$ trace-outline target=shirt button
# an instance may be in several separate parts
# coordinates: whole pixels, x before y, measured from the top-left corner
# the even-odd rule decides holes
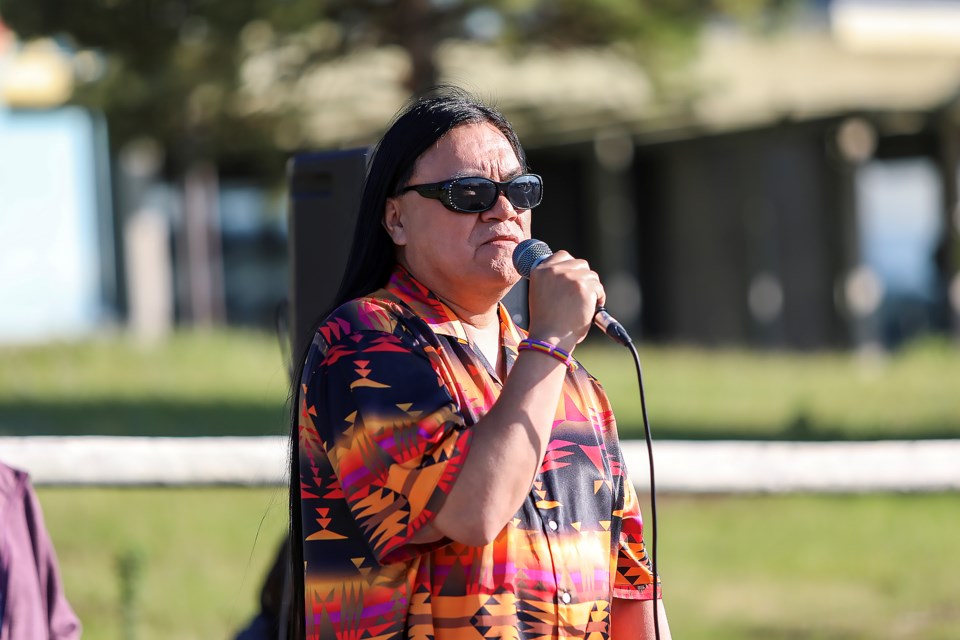
[[[558,525],[556,521],[550,520],[548,523],[548,527],[553,531],[555,531],[558,529]]]
[[[560,596],[560,600],[565,604],[569,604],[572,600],[571,596],[569,592],[563,591]]]

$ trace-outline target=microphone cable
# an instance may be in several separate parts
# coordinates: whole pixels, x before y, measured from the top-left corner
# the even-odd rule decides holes
[[[658,568],[658,553],[657,548],[658,542],[657,523],[656,490],[653,450],[651,429],[649,424],[642,373],[642,367],[638,353],[632,341],[627,337],[625,344],[629,349],[633,357],[637,375],[645,438],[648,457],[651,515],[651,527],[652,531],[651,544],[651,553],[652,587],[654,591],[654,596],[652,600],[654,628],[656,640],[660,640],[659,619],[659,604],[657,596]]]
[[[606,335],[618,343],[629,348],[633,356],[637,374],[649,468],[652,539],[650,555],[654,595],[652,602],[655,639],[660,640],[659,621],[659,604],[657,596],[657,582],[658,578],[657,549],[658,542],[655,475],[651,429],[649,425],[640,359],[632,340],[624,328],[603,307],[599,306],[594,317],[594,324]],[[518,273],[524,278],[529,279],[531,272],[544,260],[550,257],[553,253],[549,246],[542,241],[530,238],[518,243],[513,252],[512,261]]]

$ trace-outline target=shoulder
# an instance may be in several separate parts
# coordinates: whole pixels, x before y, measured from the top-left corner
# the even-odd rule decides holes
[[[327,360],[330,354],[348,351],[352,353],[373,347],[375,351],[408,352],[420,354],[436,341],[429,327],[407,306],[387,291],[379,290],[369,295],[348,301],[336,309],[318,325],[307,355],[307,369]],[[395,344],[389,349],[385,343]]]
[[[23,488],[29,483],[29,477],[26,472],[8,465],[0,461],[0,500],[18,493],[22,492]]]
[[[0,462],[0,530],[5,529],[11,522],[16,521],[15,510],[21,510],[25,507],[24,496],[32,493],[29,475],[25,472]]]
[[[398,325],[402,324],[411,312],[383,291],[379,291],[372,294],[346,302],[332,312],[317,328],[317,335],[328,345],[334,344],[351,335],[362,332],[396,333]]]

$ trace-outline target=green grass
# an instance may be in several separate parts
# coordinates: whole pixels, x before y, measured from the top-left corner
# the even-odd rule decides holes
[[[276,340],[266,334],[234,331],[179,333],[160,345],[144,346],[123,338],[67,344],[56,344],[19,348],[0,348],[0,435],[69,435],[73,434],[190,436],[199,435],[267,435],[287,432],[285,403],[289,393],[288,379]]]
[[[928,341],[885,358],[866,358],[840,353],[780,353],[657,347],[641,347],[650,417],[656,438],[862,439],[960,437],[960,350],[945,342]],[[269,335],[250,332],[179,333],[162,345],[146,348],[121,338],[72,344],[0,349],[0,435],[47,434],[160,435],[254,435],[286,432],[287,376],[276,340]],[[641,418],[633,365],[628,353],[595,341],[580,346],[576,354],[608,389],[624,437],[642,437]]]
[[[138,576],[133,582],[133,612],[135,636],[138,640],[174,638],[181,640],[231,637],[257,610],[261,584],[286,526],[287,498],[285,489],[138,489],[104,488],[94,489],[42,488],[38,489],[47,525],[57,550],[68,598],[84,624],[84,639],[131,637],[124,634],[119,563],[124,557],[138,560]]]
[[[671,609],[679,614],[670,618],[677,637],[723,639],[817,638],[832,639],[955,638],[960,624],[960,605],[956,598],[960,585],[954,535],[948,531],[960,521],[956,495],[895,495],[801,496],[691,497],[666,499],[661,514],[661,574],[666,577]]]
[[[860,639],[955,639],[960,623],[960,565],[956,551],[956,532],[960,527],[956,495],[918,495],[693,497],[668,495],[660,497],[660,565],[672,630],[677,640]],[[41,488],[39,494],[60,559],[69,598],[85,624],[85,639],[121,638],[120,591],[116,561],[129,553],[139,554],[142,563],[134,612],[137,638],[227,638],[255,612],[258,589],[285,524],[285,496],[280,489],[97,489]]]
[[[717,640],[954,638],[960,625],[960,561],[956,560],[955,532],[960,526],[955,495],[660,497],[660,560],[674,636]],[[122,637],[120,562],[125,558],[138,560],[133,613],[138,638],[227,638],[254,613],[261,581],[286,524],[286,497],[283,489],[99,489],[41,488],[40,496],[60,558],[69,598],[84,621],[87,639]],[[644,347],[641,352],[655,438],[744,438],[837,439],[960,437],[960,351],[946,343],[927,342],[885,359],[864,360],[848,354],[789,354]],[[20,348],[0,347],[0,435],[54,434],[203,435],[284,433],[288,385],[277,342],[265,334],[232,332],[180,333],[162,345],[147,348],[122,339]],[[640,413],[630,355],[596,342],[583,345],[576,353],[609,391],[624,437],[640,437]]]

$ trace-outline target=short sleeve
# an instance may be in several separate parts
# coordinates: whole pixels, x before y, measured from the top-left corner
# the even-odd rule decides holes
[[[643,534],[643,522],[637,496],[629,477],[625,475],[623,479],[624,502],[622,516],[622,524],[616,560],[616,572],[614,586],[614,597],[637,600],[650,600],[660,596],[659,580],[655,594],[651,586],[654,582],[650,558],[647,554]]]
[[[429,357],[408,333],[363,330],[348,334],[327,348],[323,359],[304,382],[306,408],[333,469],[355,522],[378,561],[384,564],[400,561],[450,542],[444,539],[427,545],[411,545],[411,537],[435,516],[450,490],[464,462],[470,437],[456,404]]]

